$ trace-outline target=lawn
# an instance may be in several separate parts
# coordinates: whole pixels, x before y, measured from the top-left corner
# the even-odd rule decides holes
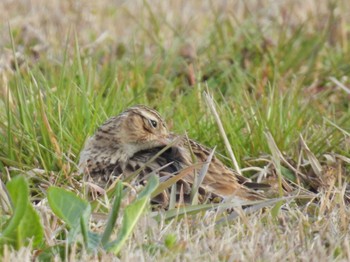
[[[350,261],[350,182],[350,2],[344,0],[224,1],[108,1],[2,0],[0,10],[7,10],[0,16],[0,178],[4,185],[0,186],[0,258],[5,261],[58,260],[155,261]],[[183,134],[211,148],[216,147],[216,153],[229,167],[234,168],[228,148],[232,148],[240,170],[245,176],[272,185],[265,193],[268,200],[246,204],[236,203],[192,205],[160,211],[153,210],[148,203],[151,195],[159,185],[155,177],[135,200],[135,192],[118,184],[105,195],[92,202],[86,192],[84,179],[78,171],[79,154],[85,142],[105,120],[136,104],[143,104],[158,110],[174,133]],[[212,98],[230,145],[225,144],[206,94]]]

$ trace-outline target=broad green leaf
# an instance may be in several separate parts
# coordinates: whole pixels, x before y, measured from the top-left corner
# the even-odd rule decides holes
[[[56,187],[49,187],[47,194],[49,204],[54,213],[66,223],[71,228],[75,228],[80,225],[80,221],[83,216],[88,217],[90,216],[91,210],[90,204],[77,196],[73,193],[64,189]]]
[[[119,232],[116,240],[108,244],[107,247],[108,250],[114,252],[112,253],[118,254],[127,239],[132,232],[137,222],[140,218],[148,203],[152,193],[156,188],[158,184],[158,178],[155,176],[151,176],[146,186],[137,199],[125,209],[121,230]]]
[[[13,207],[13,215],[9,223],[4,231],[2,235],[1,240],[6,239],[10,239],[15,237],[15,231],[18,227],[21,220],[23,218],[27,208],[29,201],[28,196],[29,198],[29,187],[23,176],[17,176],[8,182],[6,186],[9,192],[11,199]]]
[[[33,207],[29,201],[29,189],[28,184],[24,177],[19,176],[12,179],[7,185],[8,192],[9,192],[13,207],[13,215],[9,223],[5,229],[0,239],[0,243],[8,243],[13,245],[17,248],[27,245],[31,242],[33,247],[38,247],[42,243],[43,239],[43,228],[40,219],[40,217]]]
[[[44,235],[43,226],[42,226],[39,214],[38,214],[30,203],[28,203],[26,211],[24,216],[19,225],[17,234],[18,236],[18,242],[19,246],[21,246],[29,244],[29,239],[33,240],[32,241],[32,246],[35,248],[41,245],[43,240]]]

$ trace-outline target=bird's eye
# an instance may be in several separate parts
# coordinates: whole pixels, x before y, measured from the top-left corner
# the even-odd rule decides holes
[[[153,120],[149,120],[150,123],[153,128],[157,128],[157,121]]]

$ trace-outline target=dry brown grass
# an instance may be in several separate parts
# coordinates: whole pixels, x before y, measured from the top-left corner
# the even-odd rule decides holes
[[[0,110],[5,109],[5,100],[9,102],[11,108],[15,111],[18,105],[8,87],[14,82],[14,57],[9,29],[12,33],[18,64],[30,67],[44,60],[43,66],[51,67],[62,64],[65,51],[69,61],[73,63],[77,41],[82,55],[87,59],[94,54],[101,53],[96,67],[108,65],[107,61],[116,60],[126,52],[131,56],[128,62],[136,67],[150,62],[160,49],[165,53],[176,54],[185,42],[197,47],[207,41],[229,41],[234,34],[252,36],[248,33],[250,27],[263,32],[264,41],[256,45],[258,50],[271,50],[271,56],[279,54],[279,37],[291,38],[301,26],[305,39],[317,32],[326,31],[324,42],[329,56],[338,51],[334,57],[349,54],[350,16],[350,2],[345,0],[333,1],[294,0],[276,1],[164,1],[160,0],[146,1],[121,1],[101,0],[97,1],[23,0],[1,0],[0,10],[4,10],[0,17],[0,95],[3,101],[0,105]],[[296,157],[292,167],[288,166],[287,157],[270,143],[270,155],[257,168],[269,167],[268,174],[280,175],[279,163],[306,178],[315,182],[314,188],[320,191],[313,201],[287,200],[278,213],[270,206],[249,215],[239,211],[240,216],[220,225],[216,225],[216,211],[169,221],[155,221],[149,213],[143,217],[120,254],[121,261],[332,261],[350,261],[350,212],[346,197],[349,168],[349,123],[344,120],[344,126],[336,127],[342,137],[341,148],[344,155],[335,156],[332,152],[321,152],[315,156],[305,144],[295,145]],[[309,72],[311,82],[306,84],[300,99],[313,105],[326,116],[334,111],[334,119],[349,114],[348,98],[332,84],[324,80],[334,75],[323,75],[330,68],[336,67],[330,61],[317,60],[311,72],[306,65],[288,68],[281,77],[276,80],[281,93],[290,88],[302,73]],[[266,75],[259,83],[263,87],[268,86],[268,75],[274,70],[267,66],[253,63],[254,55],[247,51],[247,58],[243,59],[243,67],[253,75]],[[66,260],[87,260],[118,261],[110,254],[103,253],[96,255],[87,254],[79,246],[72,246]],[[31,261],[35,255],[29,248],[22,248],[16,251],[5,247],[2,261]],[[139,84],[144,80],[134,71],[123,72],[118,72],[121,79],[126,79],[129,88]],[[198,67],[204,72],[206,63],[212,63],[212,50],[198,49]],[[216,24],[234,24],[235,28],[221,26],[223,38],[212,39],[211,33]],[[327,125],[320,123],[307,133],[309,141]],[[248,119],[258,118],[253,109],[249,113],[232,102],[232,107],[242,114],[252,114]],[[324,100],[315,102],[317,95],[329,87],[333,87]],[[226,57],[216,58],[219,67],[228,68]],[[338,74],[342,81],[347,83],[349,70],[345,69]],[[264,103],[264,95],[259,88],[254,95],[262,97],[258,102]],[[134,49],[141,50],[136,58],[132,55]],[[269,140],[269,133],[264,133],[262,140]],[[0,134],[6,133],[4,126],[0,125]],[[317,169],[321,162],[323,170],[318,174]],[[101,80],[97,72],[95,86]],[[58,262],[61,258],[57,255],[51,259]],[[300,171],[301,163],[308,172]],[[162,64],[154,68],[157,74]],[[326,174],[331,174],[331,180],[327,180]],[[39,164],[35,162],[31,167],[36,168]],[[63,148],[64,153],[72,149]],[[125,92],[132,93],[127,87]],[[299,40],[295,45],[302,45]],[[80,137],[71,139],[84,140]],[[308,122],[299,124],[307,126]],[[197,124],[194,119],[192,126]]]
[[[331,30],[330,41],[340,43],[343,48],[347,48],[347,38],[349,18],[347,14],[350,7],[348,1],[317,1],[308,0],[304,1],[289,0],[276,2],[268,1],[174,1],[170,2],[160,1],[153,1],[149,3],[142,1],[115,1],[103,0],[94,2],[80,0],[76,1],[42,0],[5,0],[0,3],[1,10],[7,10],[0,16],[0,48],[10,48],[9,25],[13,33],[19,52],[23,49],[29,49],[36,53],[47,52],[53,60],[54,54],[62,53],[66,46],[66,41],[68,37],[71,44],[68,49],[74,51],[74,34],[76,34],[81,48],[91,50],[100,50],[106,48],[117,48],[118,44],[144,46],[146,54],[151,55],[152,46],[161,43],[164,48],[170,48],[174,42],[180,39],[198,44],[202,41],[209,32],[208,28],[227,19],[237,24],[250,23],[255,26],[259,26],[264,33],[268,41],[275,41],[275,32],[271,31],[271,24],[286,24],[286,28],[292,35],[292,29],[303,24],[311,32],[323,28],[330,16],[329,10],[334,6],[336,22]]]
[[[311,203],[300,210],[292,203],[286,204],[277,217],[272,217],[270,208],[252,215],[242,217],[226,224],[215,225],[215,212],[210,212],[203,216],[190,217],[179,220],[173,220],[167,223],[155,221],[147,216],[142,219],[132,237],[126,244],[121,252],[120,257],[124,261],[242,261],[346,261],[350,258],[349,229],[350,224],[349,209],[341,200],[342,192],[336,192],[330,200],[324,193],[320,197],[320,203]],[[114,257],[110,254],[103,253],[98,255],[90,255],[78,252],[79,248],[73,246],[70,256],[72,260],[87,260],[116,261]],[[23,248],[18,251],[5,250],[3,261],[29,261],[33,256],[28,249]],[[168,236],[173,236],[176,240],[170,248],[165,243]],[[53,260],[60,260],[58,256]]]

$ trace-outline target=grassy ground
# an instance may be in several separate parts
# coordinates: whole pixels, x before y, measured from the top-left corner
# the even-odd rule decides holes
[[[285,195],[309,195],[307,200],[287,199],[280,210],[272,204],[249,215],[247,211],[237,210],[238,216],[219,224],[216,211],[187,216],[182,219],[154,220],[149,213],[140,220],[119,255],[122,260],[171,260],[238,261],[243,260],[272,261],[289,260],[313,261],[350,260],[348,191],[347,186],[350,170],[350,42],[350,4],[346,1],[206,1],[127,1],[72,1],[38,0],[8,1],[0,1],[0,10],[6,10],[0,18],[0,157],[1,179],[5,182],[18,174],[25,174],[29,181],[32,202],[40,203],[41,215],[49,218],[45,223],[45,247],[59,245],[62,228],[43,203],[48,185],[55,185],[78,192],[82,191],[76,165],[85,139],[107,118],[134,104],[146,104],[159,110],[173,131],[182,134],[186,132],[191,137],[227,156],[227,152],[216,123],[203,97],[205,89],[214,96],[217,109],[240,167],[246,176],[269,181],[277,189],[283,181]],[[95,258],[113,260],[113,255],[100,251],[98,255],[86,253],[79,244],[72,244],[65,253],[66,259]],[[16,258],[28,260],[37,254],[29,247],[19,247],[18,251],[8,247],[3,250],[3,259],[12,260]],[[233,166],[227,158],[226,164]]]

